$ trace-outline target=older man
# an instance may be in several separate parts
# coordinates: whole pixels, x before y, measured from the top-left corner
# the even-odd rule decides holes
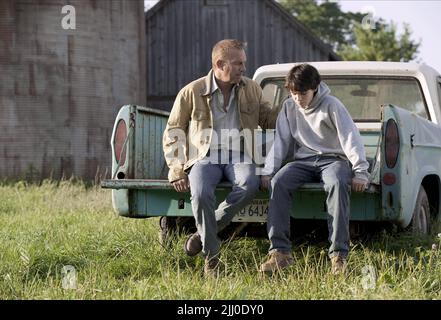
[[[246,56],[244,44],[238,40],[226,39],[217,43],[212,49],[212,69],[207,76],[194,81],[184,87],[178,94],[171,112],[163,138],[164,155],[169,168],[169,180],[178,192],[191,192],[191,200],[197,231],[187,239],[184,250],[192,257],[202,251],[205,261],[204,271],[207,276],[217,274],[219,262],[220,242],[217,233],[229,224],[236,213],[251,202],[259,187],[259,179],[256,175],[253,157],[253,132],[259,125],[263,128],[274,128],[275,117],[271,115],[270,105],[262,98],[262,90],[256,82],[243,76],[246,69]],[[216,209],[215,187],[225,178],[233,184],[232,191]]]

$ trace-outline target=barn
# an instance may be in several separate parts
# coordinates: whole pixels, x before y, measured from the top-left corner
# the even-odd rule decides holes
[[[248,43],[248,76],[252,76],[258,66],[270,63],[306,60],[335,60],[340,59],[331,49],[288,13],[274,0],[162,0],[144,14],[144,1],[107,0],[0,0],[0,124],[2,131],[0,138],[0,179],[23,179],[40,181],[45,178],[58,178],[74,176],[89,180],[108,176],[111,162],[110,138],[115,117],[120,107],[125,104],[137,104],[169,111],[175,96],[183,85],[207,73],[210,67],[209,58],[213,44],[222,38],[238,38]],[[62,23],[64,15],[61,9],[68,4],[76,9],[76,30],[64,29]]]
[[[185,84],[207,74],[211,66],[211,49],[217,41],[227,38],[235,38],[247,42],[247,76],[251,77],[259,66],[266,64],[302,61],[323,61],[340,60],[329,45],[324,43],[279,4],[273,0],[161,0],[146,13],[147,85],[147,105],[151,107],[169,111],[177,93]]]
[[[110,138],[115,117],[121,105],[129,103],[145,105],[145,43],[144,4],[142,0],[134,1],[117,0],[107,1],[83,0],[0,0],[0,126],[2,130],[0,137],[0,179],[22,179],[38,181],[50,177],[56,179],[74,176],[89,180],[104,176],[109,172],[111,162]],[[76,20],[75,29],[64,29],[62,23],[65,16],[61,11],[68,3],[75,11]]]

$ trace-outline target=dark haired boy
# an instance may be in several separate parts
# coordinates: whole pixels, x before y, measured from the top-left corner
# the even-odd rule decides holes
[[[346,266],[346,260],[349,250],[349,221],[351,184],[354,191],[361,192],[366,188],[368,181],[368,164],[361,136],[346,108],[337,98],[331,95],[328,87],[321,79],[319,72],[310,64],[300,64],[291,69],[286,78],[285,86],[290,91],[291,97],[285,101],[277,119],[275,141],[267,157],[261,181],[262,188],[270,188],[270,199],[267,229],[270,242],[269,259],[260,266],[260,272],[271,272],[285,268],[293,263],[290,236],[290,214],[292,206],[292,193],[306,182],[323,182],[327,195],[328,225],[330,246],[329,251],[332,267],[331,272],[335,274],[344,273]],[[288,157],[294,159],[278,171],[282,164]]]

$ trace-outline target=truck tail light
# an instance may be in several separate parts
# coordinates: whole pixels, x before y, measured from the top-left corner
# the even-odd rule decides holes
[[[388,168],[394,168],[397,162],[398,158],[399,150],[400,146],[400,142],[397,123],[393,119],[389,119],[386,124],[385,135],[385,158],[386,164]]]
[[[126,158],[126,146],[124,146],[125,141],[127,136],[127,129],[125,121],[121,119],[118,123],[117,126],[115,135],[114,142],[115,157],[117,162],[120,166],[124,165]]]
[[[383,183],[386,185],[391,185],[395,184],[396,180],[396,177],[394,173],[385,173],[383,176]]]

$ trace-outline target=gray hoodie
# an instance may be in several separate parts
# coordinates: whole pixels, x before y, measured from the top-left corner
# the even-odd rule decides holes
[[[281,166],[283,161],[288,158],[296,160],[318,155],[328,155],[350,160],[355,177],[368,181],[369,175],[367,171],[369,166],[366,160],[364,146],[359,132],[346,108],[336,97],[329,95],[330,90],[325,83],[321,82],[316,93],[309,106],[305,109],[298,106],[291,97],[285,101],[277,119],[275,141],[265,160],[264,175],[273,175]]]

